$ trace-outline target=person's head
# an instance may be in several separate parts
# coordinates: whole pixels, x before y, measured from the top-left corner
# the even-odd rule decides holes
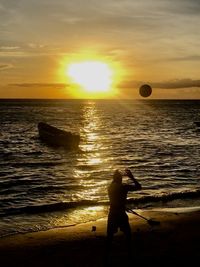
[[[118,183],[122,183],[122,174],[118,171],[120,170],[115,170],[114,174],[113,175],[113,182]]]

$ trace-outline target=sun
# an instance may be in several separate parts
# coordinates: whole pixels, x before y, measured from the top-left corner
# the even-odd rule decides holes
[[[77,84],[84,88],[87,92],[91,92],[96,93],[101,92],[105,92],[109,91],[112,85],[112,80],[113,72],[111,68],[110,68],[108,64],[100,61],[80,61],[82,62],[78,62],[69,64],[67,69],[66,74],[71,78],[72,82]]]
[[[57,78],[59,82],[66,85],[63,91],[67,97],[82,99],[104,99],[117,98],[120,92],[119,87],[126,74],[124,70],[125,70],[121,61],[117,60],[110,55],[99,54],[96,50],[92,49],[82,49],[82,50],[74,52],[64,56],[62,55],[59,59],[59,66],[57,69]]]

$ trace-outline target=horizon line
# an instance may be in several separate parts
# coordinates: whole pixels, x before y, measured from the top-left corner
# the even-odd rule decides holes
[[[136,100],[138,101],[143,100],[147,101],[156,100],[176,100],[174,101],[181,100],[185,101],[184,100],[190,101],[189,100],[193,101],[197,100],[196,101],[200,100],[200,98],[196,99],[188,98],[125,98],[121,99],[115,98],[80,98],[0,98],[0,101],[13,100],[18,100],[22,101],[24,100],[28,101],[28,100],[32,101],[36,100],[34,101],[58,101],[75,100],[110,100],[119,100],[117,101],[126,100],[132,100],[132,101]]]

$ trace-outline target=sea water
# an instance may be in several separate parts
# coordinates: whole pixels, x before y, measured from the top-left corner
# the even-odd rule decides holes
[[[128,196],[128,205],[135,208],[192,207],[200,206],[200,172],[199,168],[200,156],[200,131],[193,122],[200,120],[200,101],[190,100],[93,100],[0,100],[0,217],[0,236],[9,235],[15,233],[43,230],[56,227],[73,225],[79,223],[97,219],[107,215],[109,205],[107,193],[107,188],[112,179],[113,172],[117,169],[122,171],[129,167],[142,186],[142,191],[130,192]],[[39,139],[37,125],[41,121],[46,122],[61,129],[80,134],[81,139],[79,149],[75,151],[68,151],[63,148],[50,147]],[[124,176],[124,182],[129,183],[128,178]]]

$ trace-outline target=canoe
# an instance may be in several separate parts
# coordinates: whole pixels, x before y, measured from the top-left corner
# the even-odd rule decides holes
[[[80,135],[72,133],[71,132],[62,130],[43,122],[39,122],[38,124],[38,128],[39,136],[41,140],[49,145],[57,147],[63,147],[67,149],[77,149],[79,145],[80,139]]]

